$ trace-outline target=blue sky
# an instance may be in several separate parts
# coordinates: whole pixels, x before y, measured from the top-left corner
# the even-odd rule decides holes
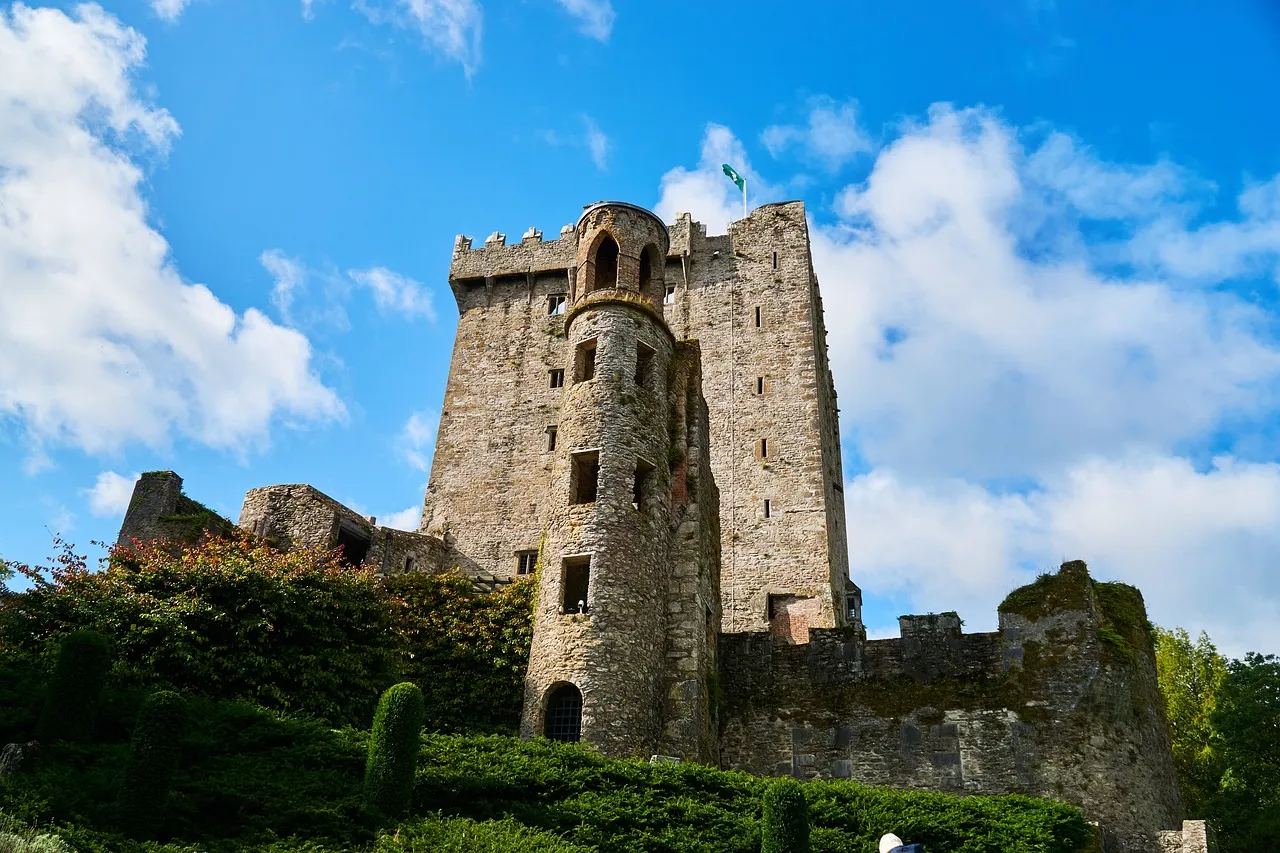
[[[872,634],[893,635],[898,613],[958,609],[971,629],[990,629],[1002,594],[1065,558],[1085,558],[1098,576],[1140,584],[1157,623],[1206,630],[1229,652],[1280,651],[1280,265],[1280,5],[1251,0],[1212,9],[1187,2],[794,3],[751,10],[741,4],[546,0],[506,3],[476,0],[123,0],[97,6],[0,4],[0,556],[34,563],[48,557],[54,531],[80,545],[114,538],[133,477],[142,470],[177,469],[192,495],[235,519],[248,487],[304,481],[363,511],[411,528],[423,494],[457,315],[445,281],[454,234],[556,232],[588,202],[614,197],[653,207],[669,220],[686,209],[719,233],[740,208],[718,165],[730,161],[748,177],[755,203],[797,197],[808,204],[842,411],[853,576],[864,589]]]

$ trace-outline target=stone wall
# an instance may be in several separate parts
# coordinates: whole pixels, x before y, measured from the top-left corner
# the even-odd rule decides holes
[[[818,286],[813,271],[803,203],[764,205],[730,226],[728,235],[707,238],[704,227],[683,215],[671,227],[672,247],[667,284],[677,284],[673,298],[664,308],[677,338],[698,340],[703,356],[703,390],[710,410],[712,467],[722,495],[722,598],[726,631],[766,630],[772,623],[780,637],[803,642],[808,628],[844,625],[847,561],[838,425]]]
[[[1164,831],[1159,834],[1159,842],[1158,853],[1216,853],[1217,845],[1212,833],[1204,820],[1184,820],[1180,829]]]
[[[117,546],[129,546],[133,540],[146,541],[163,538],[177,542],[195,542],[206,532],[216,535],[225,534],[233,527],[232,523],[184,494],[182,478],[171,470],[143,473],[134,486],[132,496],[117,538]]]
[[[902,617],[900,639],[864,641],[857,627],[812,630],[807,646],[787,645],[766,632],[721,636],[721,665],[726,701],[721,738],[722,765],[755,773],[810,778],[854,778],[867,783],[965,793],[1018,793],[1055,797],[1076,804],[1116,839],[1120,849],[1141,853],[1154,850],[1158,833],[1180,825],[1182,813],[1141,598],[1136,590],[1091,582],[1083,563],[1066,563],[1058,573],[1012,594],[1001,607],[999,632],[964,635],[956,614]]]

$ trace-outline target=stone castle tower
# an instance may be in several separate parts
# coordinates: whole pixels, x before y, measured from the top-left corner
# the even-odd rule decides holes
[[[682,214],[669,229],[640,208],[618,203],[592,205],[577,226],[565,226],[558,240],[545,242],[535,228],[510,247],[497,231],[477,250],[465,236],[456,241],[449,279],[460,317],[420,532],[443,539],[456,563],[470,571],[510,578],[530,568],[559,505],[557,467],[574,393],[576,367],[584,356],[566,330],[605,272],[645,301],[668,344],[696,341],[701,353],[701,391],[709,411],[709,469],[720,489],[721,579],[719,614],[726,633],[768,629],[802,643],[809,627],[836,627],[859,620],[860,592],[849,582],[837,413],[818,285],[813,269],[803,203],[766,204],[730,226],[728,235],[707,237],[705,227]],[[643,245],[608,230],[623,222],[647,222]],[[659,480],[682,476],[661,457],[649,459]],[[665,344],[648,357],[664,363]]]

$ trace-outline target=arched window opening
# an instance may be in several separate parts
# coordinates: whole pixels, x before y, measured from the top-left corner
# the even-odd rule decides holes
[[[582,709],[583,705],[581,692],[575,685],[568,683],[557,686],[549,696],[545,722],[545,734],[549,739],[566,742],[579,742],[581,735]]]
[[[616,288],[618,283],[618,266],[619,248],[617,242],[610,236],[605,236],[596,251],[595,268],[595,288]]]

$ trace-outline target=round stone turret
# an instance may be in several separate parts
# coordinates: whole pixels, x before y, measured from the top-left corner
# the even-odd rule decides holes
[[[666,665],[666,608],[671,569],[670,372],[676,342],[661,315],[662,263],[668,247],[666,228],[652,213],[627,204],[603,203],[588,208],[579,224],[578,289],[565,321],[570,348],[549,500],[552,504],[539,562],[539,588],[525,698],[523,734],[585,741],[608,755],[648,757],[656,751],[661,737]]]

